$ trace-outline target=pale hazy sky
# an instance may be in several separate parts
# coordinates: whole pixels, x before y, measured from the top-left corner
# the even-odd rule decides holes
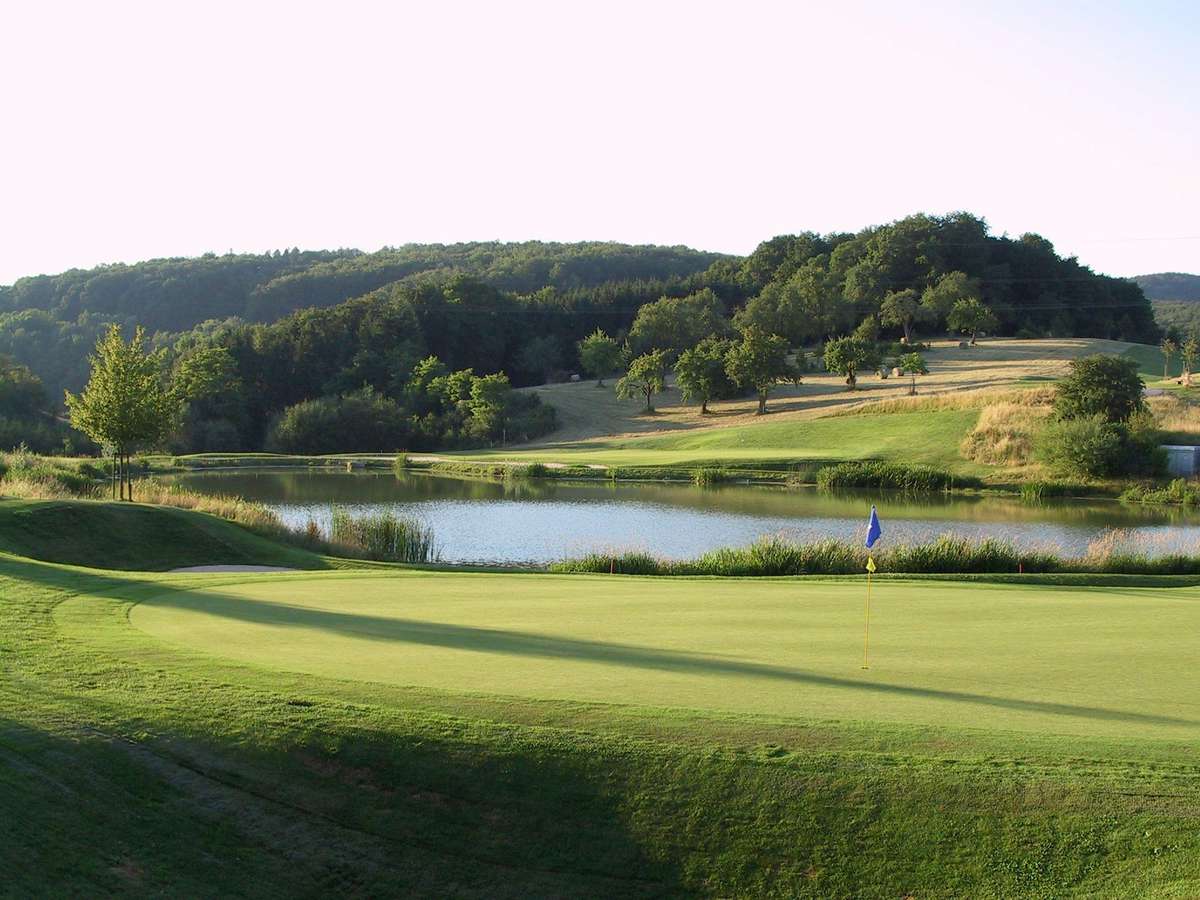
[[[306,3],[305,2],[8,3],[0,13],[0,281],[77,266],[211,251],[359,247],[430,241],[611,239],[744,253],[772,234],[857,229],[917,212],[973,211],[1000,232],[1036,231],[1099,271],[1121,275],[1164,270],[1200,271],[1200,4],[1195,2],[761,3],[652,2]]]

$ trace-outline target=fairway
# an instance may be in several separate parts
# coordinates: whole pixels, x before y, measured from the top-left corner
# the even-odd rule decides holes
[[[862,671],[863,584],[858,582],[421,573],[389,575],[305,574],[239,580],[236,584],[167,592],[133,606],[129,619],[138,630],[203,653],[270,668],[338,678],[466,692],[853,721],[872,721],[1142,739],[1191,739],[1200,727],[1200,687],[1192,672],[1200,620],[1200,589],[1117,589],[932,582],[880,582],[872,604],[871,669]]]

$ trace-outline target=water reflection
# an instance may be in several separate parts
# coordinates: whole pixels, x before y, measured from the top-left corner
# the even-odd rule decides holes
[[[309,517],[327,525],[331,502],[362,511],[386,507],[421,518],[435,529],[445,561],[544,562],[597,549],[645,549],[667,557],[690,557],[716,547],[747,543],[764,534],[779,533],[802,541],[830,537],[859,540],[871,502],[878,505],[888,541],[922,541],[948,532],[967,537],[1002,536],[1026,546],[1051,547],[1066,553],[1084,553],[1089,543],[1111,528],[1122,529],[1149,552],[1200,552],[1200,517],[1178,508],[1132,506],[1104,500],[1050,500],[1031,505],[1009,497],[962,497],[853,494],[831,495],[814,490],[729,485],[703,489],[684,484],[574,483],[523,480],[508,482],[451,479],[414,473],[260,470],[192,473],[175,477],[182,485],[205,492],[238,494],[273,507],[290,524],[303,524]]]

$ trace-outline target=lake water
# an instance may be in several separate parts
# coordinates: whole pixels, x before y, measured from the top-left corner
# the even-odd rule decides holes
[[[327,529],[331,504],[341,504],[356,514],[387,508],[419,518],[434,529],[442,560],[450,562],[505,563],[543,563],[596,550],[644,549],[662,557],[687,558],[717,547],[747,544],[764,535],[780,534],[802,542],[829,537],[860,541],[872,502],[878,506],[886,543],[925,541],[946,533],[975,538],[995,536],[1033,547],[1052,547],[1067,554],[1084,554],[1090,543],[1116,528],[1149,554],[1177,551],[1200,553],[1200,515],[1173,508],[1131,506],[1104,500],[1061,500],[1029,505],[1011,497],[913,497],[890,493],[829,496],[814,489],[753,486],[694,487],[686,484],[529,481],[499,482],[445,478],[414,473],[271,470],[190,473],[174,477],[177,482],[197,491],[240,495],[274,508],[289,525],[303,526],[311,517]]]

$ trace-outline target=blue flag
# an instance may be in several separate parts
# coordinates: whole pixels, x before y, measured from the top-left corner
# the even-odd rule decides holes
[[[871,510],[865,543],[866,548],[870,549],[881,537],[882,532],[876,508],[873,504]]]

